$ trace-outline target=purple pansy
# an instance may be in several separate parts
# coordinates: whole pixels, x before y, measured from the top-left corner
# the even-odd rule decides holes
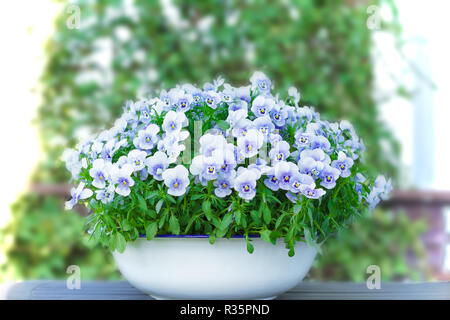
[[[112,184],[107,187],[107,188],[99,190],[96,191],[96,199],[100,201],[105,204],[112,202],[114,198],[115,190],[115,186]]]
[[[220,175],[218,179],[214,181],[213,185],[214,185],[215,189],[214,191],[215,195],[221,198],[225,197],[231,194],[233,186],[234,186],[234,181],[236,173],[235,171],[231,171],[227,176],[224,176]]]
[[[108,181],[110,177],[110,173],[109,172],[111,164],[108,162],[106,162],[102,159],[96,159],[93,163],[92,167],[89,171],[90,176],[93,178],[92,185],[95,187],[100,189],[105,187],[106,183],[106,181]]]
[[[253,122],[256,130],[257,130],[264,136],[265,140],[275,128],[275,126],[272,122],[272,121],[268,115],[264,116],[262,116],[255,119]]]
[[[340,175],[340,171],[337,169],[328,165],[325,165],[324,169],[322,171],[320,176],[321,180],[321,186],[325,187],[327,189],[331,189],[335,187],[336,183],[336,181]]]
[[[353,159],[347,156],[344,152],[340,151],[338,154],[338,159],[333,161],[331,164],[332,167],[337,168],[340,172],[341,177],[349,177],[351,174],[350,169],[353,165]]]
[[[271,88],[271,83],[270,79],[263,73],[258,71],[256,72],[254,72],[254,73],[250,79],[252,86],[252,88],[257,89],[262,93],[269,93]]]
[[[280,141],[274,146],[273,146],[269,152],[269,156],[272,161],[272,163],[275,163],[281,161],[286,161],[290,154],[290,148],[289,144],[285,141]]]
[[[305,148],[309,147],[313,137],[315,136],[311,133],[303,132],[299,130],[300,131],[296,131],[295,136],[295,143],[294,143],[297,148],[302,150]]]
[[[299,171],[304,174],[308,175],[316,179],[319,177],[325,165],[324,163],[320,161],[316,161],[316,160],[310,157],[304,157],[306,158],[301,158],[298,164]]]
[[[188,125],[188,121],[186,115],[182,112],[176,112],[172,110],[170,110],[165,116],[162,126],[163,131],[167,134],[171,134],[178,133],[180,132],[182,128]]]
[[[253,171],[246,168],[240,167],[237,173],[237,176],[234,182],[234,188],[238,193],[241,198],[247,201],[252,200],[256,194],[257,174]]]
[[[169,164],[169,160],[167,156],[164,152],[158,151],[157,150],[154,155],[148,158],[146,163],[148,169],[148,173],[152,175],[156,180],[161,181],[163,180],[162,175],[163,172],[168,168]]]
[[[141,151],[141,150],[136,149],[129,152],[127,157],[128,159],[128,163],[133,166],[134,170],[135,171],[139,171],[145,168],[146,162],[147,153],[145,151]]]
[[[218,159],[214,156],[208,157],[202,156],[204,155],[200,155],[193,158],[192,163],[190,167],[190,170],[193,175],[199,176],[200,179],[208,181],[215,180],[218,176],[220,168],[220,163]]]
[[[204,102],[208,105],[207,106],[213,109],[216,109],[218,104],[221,102],[221,96],[216,92],[211,90],[207,90],[209,91],[204,92],[203,97]]]
[[[271,111],[274,106],[274,102],[272,98],[268,98],[261,95],[258,95],[254,100],[251,107],[251,111],[253,112],[256,117],[260,117],[264,116],[269,115]]]
[[[249,158],[254,156],[258,154],[258,150],[262,147],[264,140],[263,135],[258,131],[254,129],[250,129],[245,136],[241,136],[237,138],[237,147],[241,153],[245,158]]]
[[[288,116],[287,111],[279,105],[277,103],[276,106],[275,104],[270,112],[270,116],[274,123],[277,127],[281,127],[285,125],[286,120]]]
[[[72,188],[70,194],[71,192],[72,199],[66,202],[65,204],[65,208],[69,210],[72,209],[75,204],[77,204],[79,200],[83,200],[88,198],[92,196],[93,195],[93,191],[89,189],[85,189],[85,183],[81,182],[77,188]]]
[[[291,162],[281,161],[274,165],[274,172],[276,177],[279,181],[279,185],[281,189],[285,190],[289,190],[290,188],[290,184],[292,176],[294,176],[297,172],[298,174],[298,169],[296,165]]]
[[[180,196],[184,194],[190,182],[188,177],[189,173],[187,169],[183,165],[179,165],[174,168],[168,169],[162,173],[162,177],[166,186],[168,187],[168,194],[175,196]]]
[[[325,190],[321,189],[315,189],[315,185],[314,184],[310,185],[306,185],[306,184],[300,186],[300,192],[308,198],[313,199],[317,199],[321,197],[326,193]]]
[[[113,166],[111,173],[112,182],[116,185],[115,192],[123,196],[127,196],[131,193],[130,187],[132,187],[135,183],[131,176],[134,170],[133,166],[127,163],[120,168],[116,166]]]
[[[156,124],[151,124],[148,126],[143,130],[139,130],[137,137],[134,138],[133,143],[137,148],[145,150],[150,150],[154,148],[159,139],[158,133],[160,129],[159,128]]]
[[[304,174],[296,172],[290,179],[289,187],[289,191],[293,193],[297,193],[301,192],[301,186],[304,185],[314,185],[314,180],[311,176]]]

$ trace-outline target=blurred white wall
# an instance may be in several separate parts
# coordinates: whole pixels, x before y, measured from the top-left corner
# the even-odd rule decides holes
[[[384,34],[379,34],[375,37],[377,44],[376,55],[376,82],[375,95],[381,103],[382,116],[400,140],[403,149],[402,156],[402,161],[405,168],[401,187],[415,187],[423,189],[439,189],[450,190],[450,172],[447,168],[450,157],[449,141],[450,137],[450,82],[448,75],[450,68],[450,48],[447,43],[450,20],[447,16],[450,9],[450,2],[438,0],[397,0],[397,4],[403,29],[403,37],[406,41],[402,51],[403,57],[397,51],[392,37]],[[390,94],[395,86],[395,81],[402,82],[413,94],[411,100],[397,98],[385,100]]]
[[[0,186],[0,226],[4,225],[9,216],[9,205],[26,186],[31,172],[39,156],[39,145],[35,128],[32,127],[31,122],[35,115],[36,109],[39,103],[39,97],[34,89],[43,66],[43,45],[46,38],[51,34],[53,27],[53,20],[59,5],[51,1],[16,0],[0,2],[0,37],[2,41],[0,56],[0,82],[1,94],[0,123],[1,148],[0,167],[2,171],[2,182]]]

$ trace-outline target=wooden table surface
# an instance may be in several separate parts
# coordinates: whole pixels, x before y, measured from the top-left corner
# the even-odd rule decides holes
[[[450,282],[414,283],[381,283],[381,289],[369,290],[364,283],[316,282],[304,282],[277,298],[285,300],[369,300],[373,299],[394,300],[400,299],[405,300],[428,299],[450,300]],[[27,281],[15,283],[8,283],[0,285],[0,299],[25,300],[29,299],[34,300],[152,300],[152,298],[134,288],[127,281],[82,281],[80,289],[69,290],[66,286],[66,281]]]

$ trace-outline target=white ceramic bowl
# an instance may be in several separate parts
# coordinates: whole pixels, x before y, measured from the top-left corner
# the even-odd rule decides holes
[[[113,256],[122,275],[136,288],[158,299],[272,299],[295,286],[301,281],[309,270],[316,254],[316,249],[301,242],[296,244],[294,257],[289,257],[282,241],[274,245],[268,243],[259,238],[252,238],[254,249],[253,255],[247,252],[245,238],[217,239],[215,244],[211,245],[207,238],[195,237],[190,237],[158,237],[150,241],[142,238],[132,243],[128,243],[124,253],[113,252]]]

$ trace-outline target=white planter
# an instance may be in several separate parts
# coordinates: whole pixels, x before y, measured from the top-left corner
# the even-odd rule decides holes
[[[113,256],[122,275],[136,288],[158,299],[272,299],[295,286],[301,281],[309,270],[316,254],[316,249],[304,243],[298,242],[295,248],[295,256],[289,257],[282,241],[274,245],[265,242],[259,238],[251,239],[255,250],[252,255],[247,252],[245,238],[217,239],[215,244],[211,245],[207,238],[191,237],[158,237],[150,241],[142,238],[132,243],[128,243],[124,253],[113,252]]]

